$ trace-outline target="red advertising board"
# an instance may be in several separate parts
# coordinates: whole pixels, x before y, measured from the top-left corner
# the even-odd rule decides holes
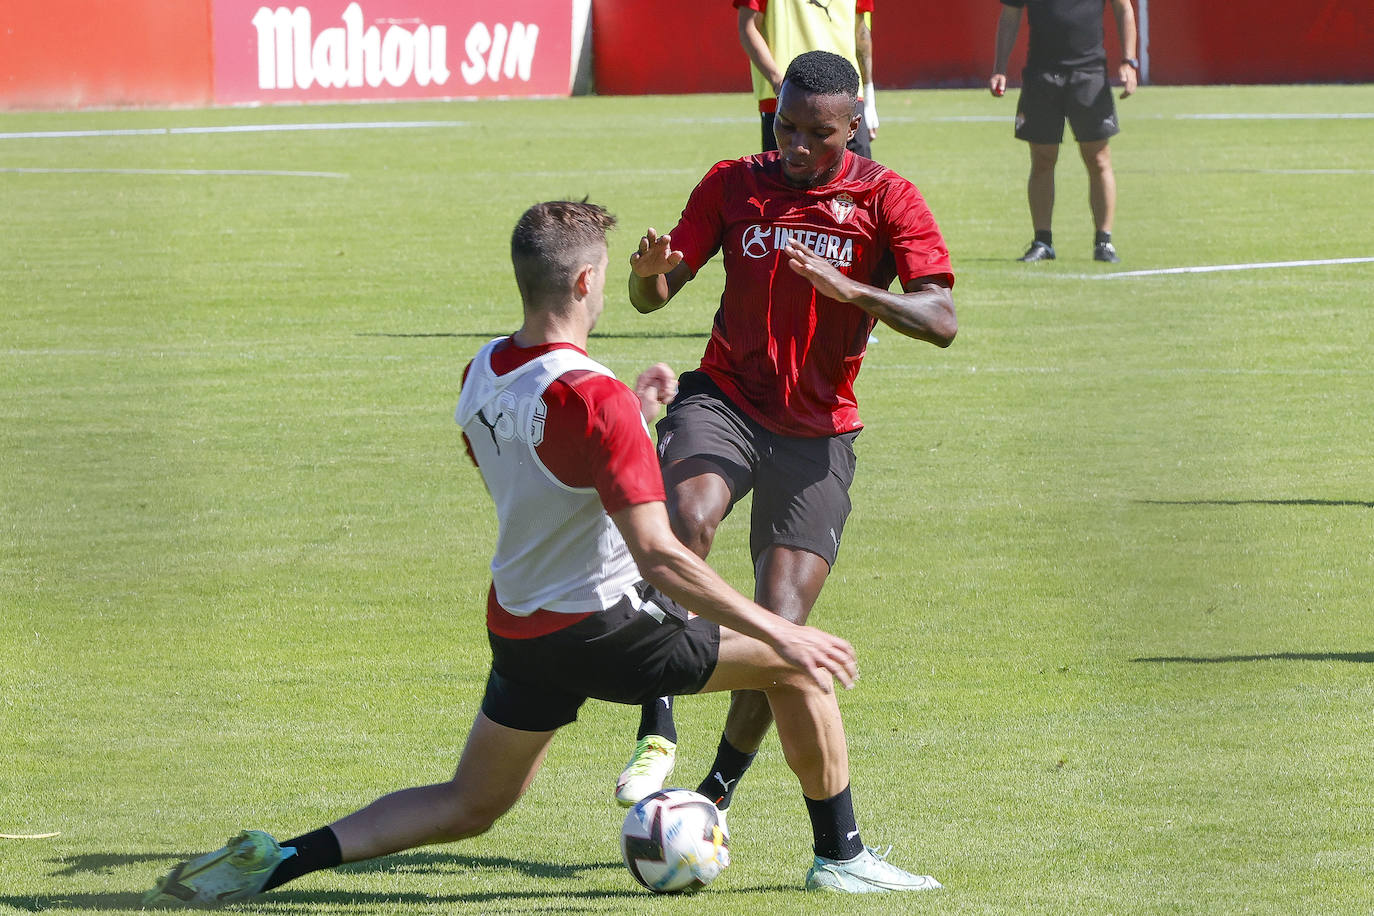
[[[568,95],[571,87],[572,9],[570,0],[321,0],[305,0],[292,5],[271,5],[252,0],[213,0],[214,101],[220,104],[503,96]]]
[[[204,105],[210,102],[209,8],[204,0],[168,3],[163,0],[131,0],[105,5],[83,0],[0,0],[0,109],[58,109],[118,105]]]

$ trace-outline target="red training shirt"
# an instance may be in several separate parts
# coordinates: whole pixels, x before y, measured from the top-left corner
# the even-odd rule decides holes
[[[718,251],[723,252],[726,281],[701,367],[733,402],[766,428],[784,435],[815,437],[848,432],[862,427],[853,387],[875,320],[860,308],[825,297],[789,267],[783,250],[789,236],[798,238],[848,276],[886,290],[895,277],[903,282],[930,276],[952,286],[954,279],[948,251],[932,214],[915,185],[883,166],[847,151],[840,174],[828,184],[812,189],[796,189],[784,180],[778,151],[717,163],[695,188],[671,236],[672,248],[681,250],[694,275]]]

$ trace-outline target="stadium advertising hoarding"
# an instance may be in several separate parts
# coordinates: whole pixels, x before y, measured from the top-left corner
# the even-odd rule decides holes
[[[214,100],[222,104],[508,96],[568,96],[571,87],[573,15],[572,0],[307,0],[291,5],[273,5],[251,0],[217,0],[212,4]]]

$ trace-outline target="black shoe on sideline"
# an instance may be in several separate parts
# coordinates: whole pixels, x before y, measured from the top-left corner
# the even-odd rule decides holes
[[[1036,262],[1046,260],[1054,260],[1056,256],[1054,249],[1051,245],[1038,241],[1033,241],[1023,256],[1017,259],[1022,262]]]
[[[1100,262],[1117,263],[1121,260],[1114,246],[1111,242],[1101,242],[1094,245],[1093,259]]]

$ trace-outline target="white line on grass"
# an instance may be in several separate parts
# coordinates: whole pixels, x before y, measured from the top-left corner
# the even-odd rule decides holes
[[[456,128],[472,126],[470,121],[399,121],[395,122],[349,122],[237,125],[187,127],[23,132],[0,133],[0,140],[130,136],[171,135],[315,131],[368,130],[443,128]]]
[[[1114,279],[1134,277],[1222,272],[1267,269],[1369,263],[1374,263],[1374,257],[1345,258],[1211,265],[1128,271],[1094,274],[1070,274],[1050,275],[1071,279]]]
[[[1374,169],[1259,169],[1254,171],[1263,174],[1314,175],[1367,175],[1374,174]]]
[[[1161,367],[1107,367],[1093,366],[1071,367],[1017,366],[964,366],[933,364],[887,364],[870,355],[863,366],[864,373],[889,372],[939,374],[979,374],[1054,375],[1100,377],[1126,377],[1147,376],[1151,377],[1192,376],[1290,377],[1361,377],[1374,375],[1374,369],[1306,367],[1242,368],[1173,366]]]
[[[249,176],[302,177],[344,179],[350,177],[344,173],[305,171],[209,169],[91,168],[40,168],[8,167],[0,169],[0,173],[41,174],[113,174],[138,175],[205,176]]]
[[[1217,113],[1175,114],[1170,117],[1179,120],[1325,120],[1332,119],[1336,120],[1351,119],[1357,120],[1374,119],[1374,113],[1342,112],[1344,113]]]

